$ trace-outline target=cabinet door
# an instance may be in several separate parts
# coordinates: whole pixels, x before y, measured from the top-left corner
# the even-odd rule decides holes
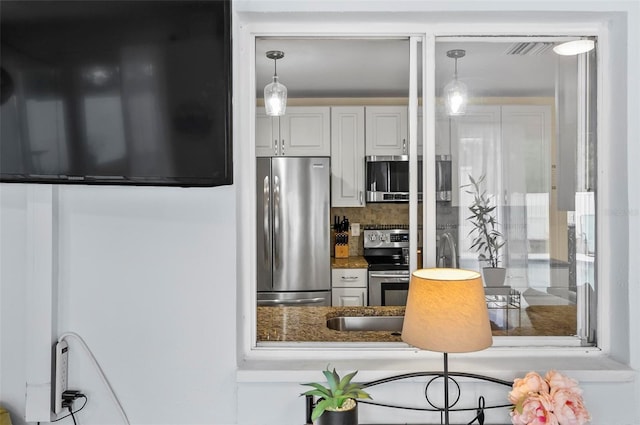
[[[287,156],[330,156],[331,143],[330,126],[330,107],[288,107],[285,115],[280,118],[279,129],[280,127],[280,143],[281,149],[279,154]]]
[[[255,141],[256,157],[264,157],[277,156],[279,149],[278,118],[265,115],[265,108],[261,107],[256,109],[256,120]]]
[[[366,146],[365,151],[367,156],[376,155],[408,155],[408,140],[407,136],[408,132],[407,110],[407,106],[372,106],[366,108]]]
[[[350,306],[366,306],[366,288],[337,288],[332,290],[332,306],[337,306],[341,307]]]
[[[332,107],[331,112],[331,161],[332,207],[361,207],[365,206],[364,197],[364,134],[365,126],[364,107]]]

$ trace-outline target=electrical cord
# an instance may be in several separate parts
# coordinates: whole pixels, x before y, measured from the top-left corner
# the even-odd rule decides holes
[[[104,384],[107,388],[115,404],[125,423],[125,424],[130,425],[130,422],[116,394],[110,384],[107,378],[92,352],[81,336],[73,332],[66,332],[61,335],[58,339],[58,343],[70,337],[76,338],[80,343],[83,348],[89,356],[100,377]],[[74,422],[75,424],[75,418],[73,418]]]
[[[69,413],[72,418],[74,425],[77,425],[77,422],[73,412],[71,406],[69,406],[68,409],[70,413]]]
[[[67,405],[68,409],[69,409],[70,413],[66,415],[51,421],[52,422],[56,422],[71,416],[74,422],[74,424],[76,423],[75,416],[72,415],[74,415],[82,410],[86,405],[88,401],[88,398],[83,394],[79,394],[78,393],[77,398],[83,398],[84,402],[81,407],[74,411],[72,409],[71,404]]]

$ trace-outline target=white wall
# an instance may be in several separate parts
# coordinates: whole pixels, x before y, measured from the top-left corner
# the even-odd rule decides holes
[[[59,310],[57,332],[74,331],[83,336],[101,364],[134,424],[300,424],[304,419],[304,402],[298,397],[307,374],[276,372],[272,378],[246,379],[236,384],[236,322],[246,319],[236,316],[236,216],[237,186],[208,189],[142,188],[63,186],[54,198],[59,214],[58,226]],[[26,310],[29,303],[25,290],[27,263],[26,186],[2,184],[0,188],[0,279],[0,400],[14,412],[14,423],[21,424],[24,407]],[[640,19],[636,1],[620,3],[629,13],[627,88],[637,95],[627,98],[629,120],[623,123],[616,145],[616,158],[626,157],[630,169],[620,184],[622,214],[629,224],[613,230],[617,233],[640,234],[640,202],[636,184],[640,179],[640,169],[633,164],[640,157],[637,141],[640,91],[634,76],[640,74],[640,63],[637,50]],[[624,346],[616,352],[622,360],[640,368],[640,311],[639,269],[640,247],[637,237],[624,242],[622,262],[629,271],[616,280],[615,302],[628,303],[614,322],[621,326],[612,339]],[[588,405],[598,425],[640,425],[638,382],[600,382],[601,376],[583,384]],[[84,391],[90,397],[89,406],[78,416],[82,424],[122,424],[115,408],[82,351],[72,341],[70,386]],[[500,10],[506,2],[462,2],[449,6],[444,2],[396,2],[392,7],[387,2],[323,2],[325,10],[381,8],[463,9],[473,3],[477,9]],[[581,2],[559,1],[540,6],[536,1],[518,1],[519,8],[559,8],[582,10]],[[237,2],[245,11],[292,7],[293,2]],[[384,416],[363,412],[363,423],[393,419],[400,423],[405,419],[389,413]],[[396,396],[413,393],[414,385],[398,386]],[[607,1],[590,2],[591,8],[607,10]],[[601,255],[619,251],[613,246],[604,246]],[[362,370],[362,376],[373,376],[375,371]],[[243,165],[236,163],[236,173],[242,173]],[[249,141],[236,139],[236,148]],[[616,90],[625,88],[624,78]]]
[[[81,335],[92,350],[121,400],[132,423],[141,424],[230,424],[236,421],[235,368],[235,192],[232,186],[216,188],[171,188],[59,186],[54,202],[58,208],[59,310],[57,334],[71,330]],[[26,301],[24,288],[26,263],[25,185],[2,185],[2,354],[0,399],[17,413],[24,411],[24,346]],[[118,412],[80,345],[71,339],[69,386],[84,391],[90,402],[80,415],[81,423],[106,424],[121,423]]]

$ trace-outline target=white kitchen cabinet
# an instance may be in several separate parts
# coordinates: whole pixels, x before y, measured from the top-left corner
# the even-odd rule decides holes
[[[267,156],[329,156],[331,148],[330,121],[330,107],[313,107],[301,106],[299,107],[287,107],[286,114],[280,117],[271,117],[266,115],[264,108],[257,108],[256,119],[256,156],[260,157]]]
[[[378,155],[407,155],[409,150],[408,143],[408,112],[406,106],[367,106],[365,109],[366,114],[365,153],[367,156]]]
[[[332,306],[367,306],[367,269],[348,268],[346,269],[332,269]]]
[[[364,178],[365,124],[365,118],[364,107],[360,106],[352,107],[331,107],[331,207],[365,207],[365,186]]]
[[[332,306],[336,307],[357,306],[367,306],[367,292],[366,288],[334,288],[332,291]]]
[[[280,142],[278,120],[277,118],[266,115],[265,108],[257,108],[256,115],[255,145],[256,151],[256,156],[263,157],[277,156]]]

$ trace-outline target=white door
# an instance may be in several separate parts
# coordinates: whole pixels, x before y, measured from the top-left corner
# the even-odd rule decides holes
[[[452,117],[451,122],[452,176],[452,205],[459,206],[458,217],[459,226],[458,235],[459,241],[458,245],[460,262],[459,267],[478,270],[479,265],[477,259],[478,255],[475,249],[471,249],[471,238],[467,237],[472,228],[472,224],[467,220],[469,213],[468,207],[473,201],[473,195],[469,194],[461,186],[469,183],[469,175],[476,179],[485,174],[485,180],[488,193],[495,198],[500,191],[499,185],[501,178],[501,171],[496,164],[500,164],[500,106],[468,106],[465,115]]]
[[[501,112],[502,168],[502,192],[501,201],[505,207],[502,222],[503,228],[509,230],[503,232],[509,249],[505,250],[503,259],[509,268],[511,285],[523,287],[530,283],[538,286],[549,285],[551,271],[546,269],[541,271],[546,277],[528,283],[527,274],[530,260],[549,259],[551,246],[549,233],[551,192],[550,144],[551,132],[551,107],[544,105],[503,105]],[[567,239],[565,231],[559,239],[565,244]]]

